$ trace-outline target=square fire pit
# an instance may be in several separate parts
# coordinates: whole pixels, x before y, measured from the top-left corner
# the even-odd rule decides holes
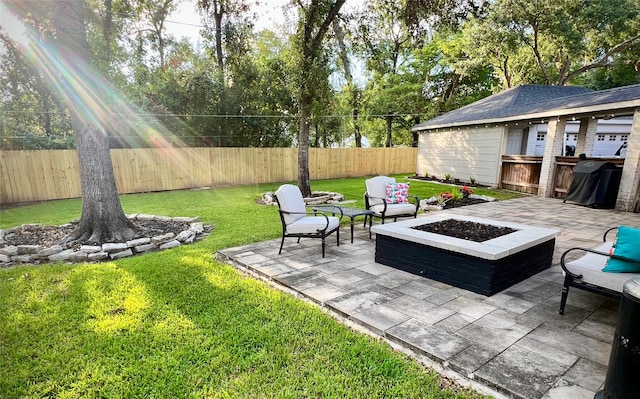
[[[484,295],[491,296],[550,267],[552,260],[556,236],[560,231],[543,228],[476,217],[439,213],[434,215],[398,222],[375,226],[370,230],[376,234],[375,261],[405,271]],[[501,227],[508,227],[517,231],[487,241],[477,242],[419,230],[411,228],[448,219],[452,219]]]

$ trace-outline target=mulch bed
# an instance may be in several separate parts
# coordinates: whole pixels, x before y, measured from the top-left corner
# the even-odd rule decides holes
[[[75,224],[61,226],[49,226],[37,228],[33,227],[26,227],[6,236],[5,239],[8,245],[41,245],[44,247],[49,247],[55,244],[76,228]],[[136,238],[159,236],[171,232],[177,235],[182,231],[188,229],[190,224],[188,222],[159,220],[137,220],[133,223],[138,227]]]
[[[443,206],[443,209],[449,209],[454,208],[483,203],[487,202],[488,201],[482,199],[465,197],[463,199],[456,201],[451,200],[446,202]]]
[[[516,230],[511,228],[496,226],[473,222],[453,219],[447,219],[445,220],[412,227],[414,229],[448,236],[478,242],[482,242],[508,234],[515,232]]]

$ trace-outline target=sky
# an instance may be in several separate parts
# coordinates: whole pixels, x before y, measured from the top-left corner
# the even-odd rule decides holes
[[[190,0],[179,5],[178,10],[170,15],[167,22],[167,31],[178,39],[187,36],[193,44],[197,43],[201,26],[200,16],[195,10],[196,0]],[[267,28],[272,28],[277,24],[282,24],[284,21],[284,13],[283,9],[289,2],[289,0],[264,0],[254,9],[258,17],[255,22],[257,31]]]
[[[195,10],[196,0],[189,0],[179,5],[178,10],[170,15],[167,22],[167,31],[179,39],[185,36],[189,38],[192,43],[197,44],[201,25],[200,17]],[[284,12],[291,0],[260,0],[259,5],[254,9],[258,17],[255,22],[255,26],[257,31],[267,28],[273,29],[276,25],[285,23],[285,19]],[[341,10],[350,10],[364,3],[367,0],[347,0]]]

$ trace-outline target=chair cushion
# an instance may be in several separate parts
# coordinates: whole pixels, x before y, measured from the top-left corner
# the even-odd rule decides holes
[[[370,179],[365,180],[365,185],[367,193],[370,197],[377,197],[375,198],[370,198],[369,201],[370,206],[381,204],[383,203],[386,196],[386,183],[394,183],[396,182],[394,178],[385,176],[377,176]]]
[[[623,286],[626,281],[635,276],[627,273],[603,273],[602,268],[606,265],[608,257],[588,252],[585,255],[573,261],[564,264],[570,272],[577,274],[582,275],[582,281],[613,290],[617,292],[622,292]],[[600,252],[608,253],[614,243],[607,242],[594,249]]]
[[[387,203],[394,204],[408,203],[408,192],[410,183],[387,183],[386,186],[385,199]]]
[[[616,241],[614,245],[614,249],[613,254],[619,256],[640,261],[640,229],[624,226],[619,226]],[[616,273],[636,273],[640,272],[640,263],[629,262],[621,259],[610,258],[602,271]]]
[[[289,234],[314,234],[325,228],[328,224],[324,216],[308,216],[299,219],[296,221],[286,226],[286,232]],[[339,226],[339,217],[328,217],[329,221],[329,224],[326,231],[331,231]]]
[[[387,204],[387,209],[385,215],[386,216],[409,215],[413,215],[416,211],[416,205],[409,203],[404,204]],[[384,209],[384,204],[380,205],[377,205],[370,207],[370,210],[374,212],[380,216]]]
[[[288,212],[306,212],[306,206],[301,192],[298,186],[288,184],[284,184],[279,187],[275,194],[276,196],[281,210]],[[305,216],[304,214],[289,214],[285,213],[283,216],[286,225],[288,225]]]

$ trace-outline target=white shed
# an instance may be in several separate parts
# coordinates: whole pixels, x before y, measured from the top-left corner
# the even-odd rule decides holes
[[[599,91],[578,87],[535,85],[522,85],[488,97],[415,126],[412,130],[419,133],[419,147],[416,174],[442,177],[446,175],[466,181],[473,178],[480,183],[496,187],[500,182],[501,159],[503,155],[540,155],[544,157],[538,195],[550,196],[551,183],[556,156],[585,154],[589,157],[614,156],[624,143],[627,151],[617,208],[623,210],[636,206],[640,175],[636,176],[635,172],[640,164],[640,84]]]

